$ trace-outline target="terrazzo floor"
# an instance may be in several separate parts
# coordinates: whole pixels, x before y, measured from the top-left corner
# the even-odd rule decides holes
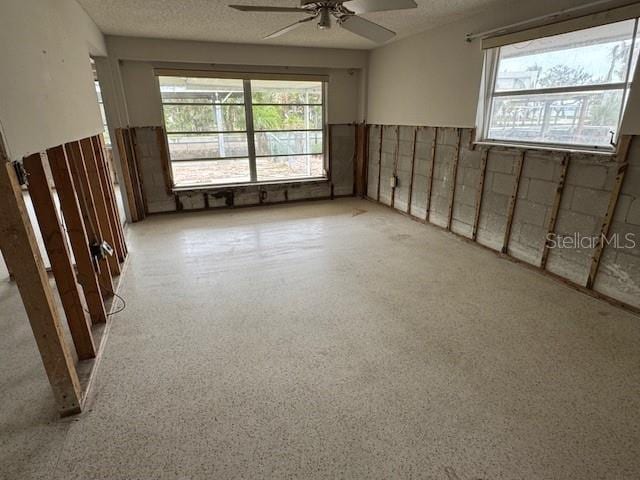
[[[52,395],[14,284],[0,277],[0,479],[115,479],[418,478],[453,480],[502,479],[640,479],[640,319],[429,226],[424,226],[370,202],[349,199],[222,211],[153,216],[128,228],[130,259],[120,290],[128,303],[125,311],[114,317],[87,409],[80,417],[58,420]]]

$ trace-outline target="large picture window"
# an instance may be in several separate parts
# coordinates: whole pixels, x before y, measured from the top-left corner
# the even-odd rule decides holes
[[[504,46],[486,51],[485,66],[486,90],[483,109],[482,140],[524,144],[543,144],[599,150],[613,150],[627,99],[638,55],[637,20],[634,19]]]
[[[324,118],[324,81],[196,77],[158,75],[174,185],[178,188],[240,183],[265,182],[321,178],[325,177]]]

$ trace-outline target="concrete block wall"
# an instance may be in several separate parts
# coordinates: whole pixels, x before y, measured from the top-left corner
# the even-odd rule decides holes
[[[332,176],[334,187],[334,194],[339,196],[350,195],[354,194],[354,165],[353,160],[355,157],[355,125],[349,124],[342,125],[331,125],[331,144]]]
[[[380,144],[381,140],[382,126],[373,125],[372,124],[368,130],[367,147],[367,186],[366,188],[367,196],[371,198],[378,198],[378,179],[380,175]]]
[[[436,141],[435,157],[429,218],[432,223],[444,227],[448,226],[449,208],[452,188],[451,185],[455,174],[454,169],[458,151],[459,139],[458,137],[459,133],[458,129],[450,128],[438,128],[437,132]]]
[[[384,126],[382,134],[381,157],[380,166],[379,197],[379,201],[386,205],[391,205],[393,190],[390,183],[391,179],[394,175],[396,150],[397,144],[398,127],[394,126]]]
[[[617,166],[606,157],[587,155],[571,155],[570,162],[556,227],[557,235],[570,236],[578,234],[581,238],[599,236],[602,222],[607,210],[615,176]],[[555,248],[550,251],[547,269],[576,283],[583,285],[587,280],[593,255],[595,250],[587,245],[593,242],[584,245],[577,248]]]
[[[431,159],[435,138],[436,129],[432,128],[417,127],[416,138],[413,182],[410,213],[415,216],[422,219],[426,219],[428,198],[430,194],[430,181],[432,165]]]
[[[585,287],[606,212],[612,199],[618,166],[618,157],[609,155],[506,147],[473,146],[473,130],[439,127],[431,173],[431,154],[436,127],[379,126],[371,125],[369,129],[368,162],[368,197],[390,206],[392,188],[385,187],[393,174],[398,177],[394,208],[422,220],[447,228],[449,208],[452,204],[451,232],[472,239],[481,177],[482,154],[487,157],[476,242],[495,251],[501,251],[505,245],[505,234],[509,219],[509,206],[518,178],[517,165],[523,159],[506,253],[515,259],[540,267],[562,173],[563,158],[567,157],[568,167],[553,234],[557,237],[587,238],[587,244],[568,248],[550,248],[546,270],[580,287]],[[632,141],[628,157],[628,166],[608,238],[611,242],[615,236],[622,245],[605,244],[594,286],[595,291],[640,309],[640,140]],[[378,179],[377,156],[380,146],[380,128],[383,128],[382,178]],[[400,147],[396,154],[393,146],[396,130],[400,135]],[[410,211],[406,186],[410,181],[413,185]],[[451,205],[451,183],[456,178],[455,196]],[[410,155],[414,147],[411,143],[412,132],[417,132],[415,136],[415,158]],[[378,180],[381,186],[380,197],[376,196]],[[427,191],[433,181],[432,192]],[[413,157],[413,165],[407,163]]]
[[[472,149],[473,130],[467,129],[462,131],[461,135],[460,150],[460,156],[458,166],[456,190],[452,215],[451,230],[456,233],[468,238],[472,237],[481,172],[481,162],[482,152],[478,149]]]
[[[331,178],[327,181],[296,182],[266,185],[253,185],[203,190],[182,191],[178,193],[169,192],[164,175],[161,154],[157,134],[158,127],[134,127],[139,168],[149,213],[172,212],[178,210],[193,210],[265,204],[353,195],[354,183],[355,126],[350,124],[338,124],[330,126],[331,136],[329,143],[331,150]]]
[[[636,140],[631,144],[628,159],[628,167],[623,184],[611,227],[610,237],[620,239],[621,245],[625,248],[605,248],[601,261],[599,272],[594,286],[596,290],[626,303],[634,305],[640,303],[640,140]]]
[[[400,126],[398,131],[399,137],[397,169],[396,167],[397,184],[394,194],[394,207],[403,212],[408,212],[409,206],[409,195],[411,195],[413,155],[414,134],[416,130],[414,127]]]
[[[508,252],[511,256],[534,265],[540,265],[549,224],[552,214],[552,208],[560,180],[562,169],[563,154],[553,153],[542,153],[535,151],[526,153],[523,164],[518,192],[518,197],[515,207]]]
[[[521,152],[495,150],[488,154],[482,202],[482,207],[479,220],[477,239],[479,243],[495,250],[501,250],[504,240],[504,233],[507,226],[507,215],[510,198],[514,190],[516,179],[516,165],[519,160]]]

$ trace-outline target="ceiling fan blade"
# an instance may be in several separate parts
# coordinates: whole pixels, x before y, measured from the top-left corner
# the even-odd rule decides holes
[[[378,43],[382,43],[393,38],[396,34],[392,31],[358,16],[350,15],[341,18],[338,23],[343,28],[353,33]]]
[[[263,39],[269,39],[278,37],[295,29],[307,22],[314,20],[317,16],[314,15],[303,19],[296,22],[272,33]]]
[[[286,13],[308,13],[308,10],[302,8],[292,7],[273,7],[265,6],[243,5],[229,5],[229,7],[239,11],[248,12],[263,12]]]
[[[393,10],[410,9],[417,8],[417,3],[413,0],[350,0],[344,2],[343,6],[357,14]]]

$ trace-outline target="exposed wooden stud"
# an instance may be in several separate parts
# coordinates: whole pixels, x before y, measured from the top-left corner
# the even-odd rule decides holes
[[[379,154],[378,168],[377,191],[377,200],[380,201],[381,179],[382,157],[382,152],[383,136],[384,126],[380,124],[380,131]]]
[[[20,187],[14,170],[6,155],[3,141],[0,137],[0,224],[0,248],[13,274],[19,291],[55,398],[60,412],[64,416],[81,412],[82,397],[80,384],[73,360],[63,336],[63,332],[48,278],[34,233],[28,215]]]
[[[394,179],[394,186],[392,187],[391,200],[391,207],[394,208],[395,206],[395,196],[397,188],[397,183],[396,185],[398,174],[397,176],[397,171],[399,160],[400,138],[400,127],[396,125],[396,145],[394,155],[394,161],[392,174]]]
[[[526,154],[526,151],[522,151],[516,164],[516,168],[514,188],[508,204],[507,219],[504,236],[503,243],[501,250],[502,253],[508,253],[508,249],[514,215],[519,189],[521,176]]]
[[[135,134],[135,130],[131,128],[128,128],[123,130],[124,143],[128,160],[128,165],[130,170],[132,182],[135,203],[138,214],[140,220],[144,219],[147,211],[145,207],[145,203],[146,201],[141,187],[137,161],[136,156],[134,142],[133,138]]]
[[[415,169],[415,161],[416,151],[417,135],[419,127],[415,126],[414,129],[413,141],[412,154],[411,169],[409,189],[408,202],[408,207],[407,211],[409,215],[411,215],[412,207],[413,192],[413,188]]]
[[[135,128],[129,128],[129,133],[131,149],[131,156],[133,160],[131,163],[135,168],[134,174],[137,182],[136,194],[144,216],[148,213],[148,204],[144,187],[144,179],[138,153],[138,148],[137,133]]]
[[[82,360],[94,358],[96,353],[95,347],[89,324],[86,318],[68,248],[65,234],[62,228],[53,194],[42,163],[41,154],[34,154],[24,158],[24,164],[29,176],[28,188],[30,196],[56,283],[58,291],[78,357]]]
[[[89,244],[99,244],[104,237],[101,228],[96,209],[94,195],[91,187],[81,146],[79,141],[67,143],[64,148],[66,153],[78,200]],[[101,286],[100,290],[104,298],[109,297],[113,287],[111,271],[108,258],[102,258],[97,261],[98,269],[98,276]]]
[[[458,167],[460,157],[461,145],[461,139],[462,133],[460,128],[457,128],[457,143],[455,148],[454,161],[452,168],[452,181],[448,211],[447,230],[451,230],[453,215],[454,206],[457,183]]]
[[[168,150],[166,137],[164,129],[161,127],[156,127],[156,136],[159,149],[161,164],[165,186],[165,190],[168,195],[172,195],[173,185],[173,180],[169,155]]]
[[[115,130],[116,142],[119,153],[120,160],[124,185],[123,185],[132,222],[136,222],[141,220],[136,202],[134,191],[133,180],[129,163],[129,159],[128,148],[125,141],[125,129],[119,128]]]
[[[93,259],[90,252],[88,239],[77,197],[76,190],[66,155],[62,145],[46,150],[67,229],[78,271],[77,277],[85,295],[89,312],[93,323],[100,323],[105,322],[107,317],[102,297],[101,297],[98,279],[94,270]]]
[[[600,231],[600,235],[594,248],[589,274],[587,279],[586,288],[593,289],[598,271],[604,247],[603,239],[608,238],[612,222],[620,195],[628,165],[627,159],[630,146],[633,136],[625,135],[619,139],[620,144],[617,156],[617,172],[611,193],[607,210],[603,219]]]
[[[109,213],[104,189],[100,178],[99,163],[93,142],[91,138],[83,138],[80,142],[81,147],[96,210],[99,227],[102,234],[101,240],[106,241],[110,246],[115,247],[115,241],[109,218]],[[120,266],[116,256],[110,255],[107,259],[112,276],[120,274]]]
[[[431,201],[433,186],[433,182],[435,165],[436,151],[437,140],[439,129],[438,127],[434,127],[434,138],[432,142],[430,158],[430,169],[429,174],[427,178],[427,189],[426,196],[427,194],[426,207],[426,217],[425,219],[428,223],[430,220],[431,205]]]
[[[115,248],[119,261],[123,262],[127,256],[127,251],[122,224],[118,210],[116,196],[107,156],[103,135],[99,134],[91,138],[94,143],[94,149],[99,155],[95,158],[98,162],[98,169],[101,174],[100,177],[103,187],[107,204],[110,222],[115,242]]]
[[[545,243],[541,258],[540,268],[545,269],[548,259],[550,251],[550,244],[549,240],[551,235],[554,233],[561,204],[562,197],[569,167],[570,156],[567,152],[562,156],[560,177],[556,189],[556,191],[551,209],[551,213],[547,229],[547,234],[545,238]]]
[[[366,139],[368,139],[367,132],[367,128],[364,123],[354,125],[355,131],[354,166],[354,177],[353,194],[360,197],[364,195],[366,182],[365,174],[366,170],[365,161]]]
[[[481,211],[483,196],[487,164],[490,148],[482,150],[481,158],[480,175],[478,189],[476,193],[475,210],[474,222],[472,232],[472,240],[476,241],[478,231]]]
[[[365,123],[364,144],[363,170],[363,185],[361,195],[362,199],[368,196],[369,178],[368,174],[369,170],[370,146],[370,125]]]

